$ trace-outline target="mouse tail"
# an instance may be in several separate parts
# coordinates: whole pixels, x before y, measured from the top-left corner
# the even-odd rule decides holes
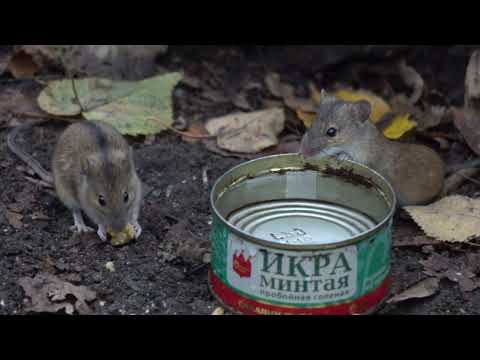
[[[26,130],[34,126],[44,123],[48,121],[47,119],[36,122],[18,126],[10,131],[7,137],[7,142],[8,148],[24,162],[31,167],[36,174],[44,181],[50,184],[53,184],[53,178],[51,174],[46,170],[42,166],[39,162],[20,148],[15,141],[16,137],[19,132]]]

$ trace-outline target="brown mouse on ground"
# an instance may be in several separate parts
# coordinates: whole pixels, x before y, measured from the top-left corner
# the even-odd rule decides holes
[[[388,140],[375,126],[369,119],[371,114],[371,106],[367,101],[347,102],[327,94],[322,90],[322,100],[315,119],[311,126],[303,137],[300,147],[300,152],[306,158],[321,156],[335,156],[341,159],[349,159],[366,165],[377,171],[390,181],[396,193],[398,202],[400,206],[428,204],[433,201],[442,190],[446,171],[445,163],[435,151],[426,146],[415,144],[397,142]]]
[[[81,121],[73,124],[66,128],[57,141],[52,159],[52,175],[47,171],[32,157],[19,148],[15,142],[15,137],[19,131],[33,125],[20,126],[14,129],[9,133],[7,142],[10,150],[24,161],[45,181],[54,185],[57,194],[60,199],[72,212],[75,224],[70,228],[77,232],[90,232],[94,230],[85,224],[82,215],[82,210],[98,227],[97,233],[102,240],[107,240],[107,231],[121,232],[129,223],[134,227],[136,239],[140,236],[142,230],[138,222],[139,213],[142,200],[142,186],[136,171],[133,158],[133,151],[121,134],[113,127],[107,123],[95,121]]]

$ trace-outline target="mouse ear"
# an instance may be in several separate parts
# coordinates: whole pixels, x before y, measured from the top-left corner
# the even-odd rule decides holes
[[[320,93],[320,105],[332,102],[338,99],[335,96],[331,95],[330,95],[324,90],[326,89],[322,89]]]
[[[352,110],[354,118],[357,119],[362,122],[369,120],[371,113],[372,110],[371,106],[369,102],[365,100],[361,100],[353,103]]]
[[[94,166],[94,160],[88,157],[81,159],[81,168],[82,174],[86,175],[87,174],[91,171]]]

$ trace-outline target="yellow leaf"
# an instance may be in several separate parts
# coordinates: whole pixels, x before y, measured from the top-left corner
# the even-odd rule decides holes
[[[404,135],[404,134],[417,126],[416,122],[410,119],[410,115],[409,114],[405,115],[396,115],[391,121],[389,125],[385,128],[383,132],[384,136],[388,138],[393,140],[398,139]]]
[[[372,110],[371,119],[373,123],[377,123],[385,114],[391,112],[390,106],[381,98],[370,92],[366,90],[361,90],[355,91],[348,89],[341,89],[336,92],[335,96],[345,101],[353,102],[357,101],[364,100],[368,101],[372,106]]]
[[[302,121],[306,128],[309,128],[313,122],[315,118],[316,113],[306,112],[301,110],[297,110],[296,113],[298,118]]]

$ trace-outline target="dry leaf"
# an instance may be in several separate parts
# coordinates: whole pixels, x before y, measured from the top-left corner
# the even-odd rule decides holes
[[[251,111],[252,109],[252,107],[249,103],[245,92],[241,92],[234,96],[234,97],[232,101],[233,105],[234,105],[238,108],[243,109],[241,110]]]
[[[282,85],[281,83],[279,74],[275,73],[268,73],[265,78],[265,83],[267,87],[271,94],[278,98],[282,98],[283,96],[282,89]]]
[[[41,212],[37,212],[39,211],[32,213],[31,216],[32,220],[51,220],[51,218]]]
[[[0,75],[2,75],[7,68],[11,58],[12,54],[8,51],[6,51],[4,50],[0,52]]]
[[[453,282],[458,283],[461,291],[464,292],[471,292],[480,286],[480,279],[476,278],[474,273],[470,268],[471,266],[465,262],[463,258],[450,258],[433,252],[428,259],[419,261],[424,267],[424,273],[430,276],[433,276],[440,280],[441,279],[446,278]]]
[[[210,136],[205,128],[205,124],[201,122],[193,122],[187,131],[182,131],[181,136],[181,137],[183,141],[193,143],[201,141],[207,137],[211,137]]]
[[[406,114],[411,116],[416,121],[418,130],[425,130],[436,126],[440,124],[444,118],[448,115],[447,108],[440,106],[434,106],[427,104],[423,104],[426,111],[423,111],[418,107],[411,104],[410,101],[405,94],[398,94],[390,99],[390,103],[393,113],[398,114]]]
[[[399,73],[406,85],[413,88],[413,91],[410,97],[409,102],[414,105],[421,97],[423,93],[424,87],[424,81],[420,74],[412,67],[406,64],[405,60],[401,60],[398,64]]]
[[[5,212],[5,216],[10,225],[14,228],[18,230],[22,229],[23,228],[23,224],[21,220],[23,219],[23,215],[10,211],[6,210]]]
[[[283,109],[274,108],[265,110],[248,113],[241,113],[233,114],[209,120],[206,124],[207,131],[212,135],[217,136],[217,143],[220,148],[225,149],[229,151],[243,153],[256,153],[267,148],[278,144],[278,135],[284,130],[285,116]]]
[[[8,66],[8,68],[12,75],[16,78],[31,78],[37,73],[40,68],[34,61],[32,56],[24,51],[25,50],[20,50],[13,55]]]
[[[224,315],[224,309],[220,307],[217,307],[212,313],[211,315]]]
[[[464,102],[465,108],[479,108],[480,92],[480,50],[477,50],[472,53],[471,57],[467,66],[465,80],[465,97]]]
[[[295,96],[295,89],[292,85],[285,83],[281,83],[279,74],[273,73],[269,73],[265,78],[265,82],[268,89],[274,96],[278,98],[282,98],[285,105],[294,111],[300,110],[306,112],[315,112],[317,105],[313,99],[299,98]],[[312,85],[315,86],[311,83],[310,87],[312,90]]]
[[[434,278],[429,278],[422,281],[413,286],[399,294],[388,300],[387,303],[396,303],[410,299],[415,298],[423,298],[428,297],[434,295],[438,291],[439,279],[432,277]]]
[[[66,282],[51,274],[47,273],[39,273],[34,278],[26,277],[21,278],[18,282],[25,292],[26,296],[30,298],[30,304],[24,309],[28,312],[47,313],[56,313],[63,310],[68,314],[72,314],[76,311],[80,314],[88,314],[92,312],[87,303],[96,299],[96,293],[84,286],[76,286],[70,283]]]
[[[453,195],[442,199],[434,203],[427,206],[408,206],[404,208],[427,235],[446,242],[465,242],[480,235],[480,199],[473,199],[465,196]]]
[[[471,149],[478,155],[480,155],[480,113],[470,108],[465,108],[464,110],[452,109],[454,117],[454,122],[455,126],[460,132]]]

